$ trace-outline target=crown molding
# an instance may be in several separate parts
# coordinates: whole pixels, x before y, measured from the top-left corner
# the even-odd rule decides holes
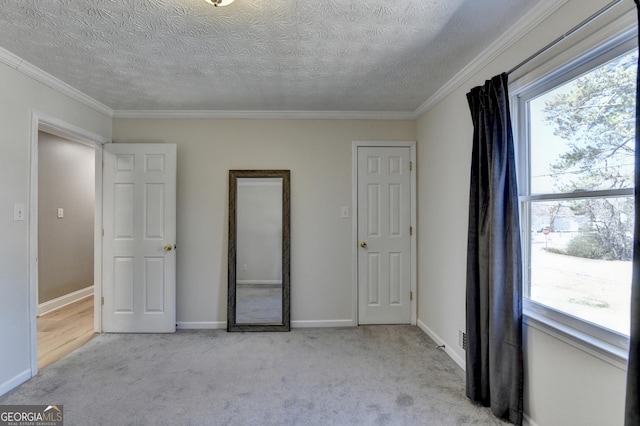
[[[249,110],[114,110],[5,49],[0,46],[0,62],[95,110],[111,118],[148,118],[235,119],[334,119],[357,120],[416,120],[451,93],[467,81],[476,73],[505,51],[567,2],[569,0],[544,0],[533,11],[522,18],[436,92],[414,111],[313,111],[271,110],[267,111]]]
[[[64,95],[69,97],[110,118],[113,118],[113,110],[107,106],[89,96],[21,58],[5,49],[0,46],[0,62],[5,64],[14,69],[40,82]]]
[[[415,119],[419,118],[425,113],[470,79],[475,74],[494,60],[500,55],[526,35],[567,2],[569,0],[543,0],[540,5],[535,7],[531,12],[520,19],[487,48],[459,72],[420,106],[415,111],[413,115]]]
[[[1,62],[9,66],[10,68],[17,69],[23,61],[23,59],[1,47],[0,48],[0,62]]]
[[[122,118],[141,118],[164,119],[176,118],[201,119],[322,119],[367,120],[413,120],[416,118],[413,112],[391,111],[305,111],[270,110],[263,111],[255,110],[242,111],[244,110],[183,110],[115,110],[113,113],[113,119]]]
[[[19,57],[0,46],[0,62],[5,64],[14,69],[81,103],[110,118],[159,118],[236,119],[328,119],[369,120],[412,120],[416,118],[414,113],[409,111],[295,111],[275,110],[267,111],[251,110],[247,111],[235,110],[114,110]]]

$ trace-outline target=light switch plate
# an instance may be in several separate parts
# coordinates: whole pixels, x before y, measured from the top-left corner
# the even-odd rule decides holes
[[[348,218],[349,216],[349,207],[345,206],[343,206],[341,212],[341,217],[344,218]]]
[[[64,209],[62,208],[58,208],[57,211],[57,217],[59,218],[63,218],[64,216]]]
[[[25,219],[26,212],[26,208],[24,204],[14,204],[14,221],[24,221]]]

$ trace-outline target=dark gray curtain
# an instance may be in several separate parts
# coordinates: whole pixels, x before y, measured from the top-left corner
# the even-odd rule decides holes
[[[518,425],[522,424],[523,410],[522,313],[522,283],[519,217],[514,151],[507,87],[507,74],[503,73],[470,91],[467,96],[474,127],[470,190],[467,268],[466,313],[467,317],[466,392],[470,399],[491,409],[495,416]]]
[[[640,425],[640,312],[640,206],[638,192],[640,184],[640,111],[638,103],[640,99],[640,58],[638,64],[638,72],[636,82],[636,114],[635,149],[635,205],[634,245],[633,258],[631,309],[630,344],[628,362],[626,403],[625,426],[635,426]],[[640,5],[639,0],[635,0],[638,11],[638,19],[640,22]]]

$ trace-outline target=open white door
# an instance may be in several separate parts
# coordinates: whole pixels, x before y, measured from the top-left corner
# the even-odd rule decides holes
[[[104,146],[103,167],[103,297],[102,316],[104,332],[168,333],[175,332],[176,322],[175,296],[176,256],[175,252],[176,230],[176,144],[108,144]]]
[[[411,320],[411,153],[410,147],[384,147],[358,146],[357,151],[357,209],[358,263],[358,324],[409,324]]]

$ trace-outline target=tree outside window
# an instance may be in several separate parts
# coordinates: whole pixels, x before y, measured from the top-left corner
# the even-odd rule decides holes
[[[637,53],[630,52],[534,98],[528,101],[530,140],[530,196],[525,208],[529,209],[531,226],[529,298],[572,315],[628,335],[634,207],[632,194],[634,165],[635,95]]]

